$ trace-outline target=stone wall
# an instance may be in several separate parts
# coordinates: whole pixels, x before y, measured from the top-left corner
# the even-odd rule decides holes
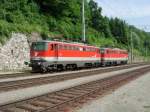
[[[29,67],[24,64],[25,61],[29,62],[30,58],[29,56],[30,50],[30,44],[33,39],[32,38],[31,39],[32,35],[31,33],[31,37],[27,37],[26,35],[19,33],[12,33],[12,35],[10,39],[10,40],[7,41],[5,45],[1,46],[0,47],[0,70],[22,70],[27,68]],[[35,38],[35,34],[33,34],[34,39]]]

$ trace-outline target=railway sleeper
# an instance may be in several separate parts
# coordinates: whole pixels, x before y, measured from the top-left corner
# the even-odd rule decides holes
[[[61,93],[58,93],[59,96],[65,97],[74,98],[76,96],[69,94],[63,93],[59,94]]]
[[[42,99],[40,99],[40,101],[45,102],[50,106],[48,107],[51,107],[55,105],[55,103],[51,102],[50,99],[44,98]]]
[[[97,89],[101,88],[99,87],[86,87],[88,88],[85,87],[86,90],[91,91]]]
[[[51,99],[51,97],[48,97],[46,98],[50,100],[47,100],[51,103],[56,104],[62,103],[64,101],[60,99]]]
[[[73,91],[76,93],[83,94],[89,92],[89,90],[81,89],[77,89]]]
[[[80,88],[76,90],[83,92],[82,91],[88,92],[93,90],[93,88],[88,88],[84,87],[86,88]],[[95,89],[95,88],[94,87],[94,89]]]
[[[67,100],[69,99],[69,98],[57,96],[48,96],[48,98],[59,100],[64,100],[62,101]]]
[[[80,96],[82,94],[80,93],[76,93],[73,91],[67,91],[63,93],[65,93],[71,95],[69,94],[76,96]]]
[[[36,101],[34,101],[29,104],[31,104],[36,106],[45,107],[49,107],[51,104],[47,102],[38,100]]]
[[[5,110],[1,111],[0,112],[27,112],[27,110],[15,107],[11,107],[13,108],[9,108]]]
[[[74,88],[69,91],[79,94],[80,94],[81,91],[84,91],[82,92],[87,92],[87,91],[83,89],[81,90],[80,87],[78,88]]]
[[[63,96],[64,99],[68,99],[69,98],[66,94],[66,97],[64,94],[64,96],[61,94],[53,94],[55,95],[50,95],[51,97],[58,98],[62,98]]]
[[[24,105],[20,105],[16,106],[17,108],[24,109],[28,111],[36,111],[44,109],[43,107],[38,107],[31,104],[22,104]]]

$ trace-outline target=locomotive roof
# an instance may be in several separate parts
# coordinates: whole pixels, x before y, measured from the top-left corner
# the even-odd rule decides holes
[[[106,50],[117,50],[122,51],[126,51],[128,50],[117,48],[101,48],[99,49]]]
[[[61,41],[54,41],[46,40],[43,40],[39,41],[36,42],[47,42],[54,43],[58,43],[63,44],[61,43],[66,44],[70,44],[74,45],[85,46],[97,48],[103,50],[101,49],[108,50],[117,50],[126,51],[128,50],[117,48],[101,48],[94,46],[82,43],[75,42],[71,42]]]
[[[82,46],[86,46],[90,47],[99,48],[99,47],[94,46],[82,43],[74,42],[69,42],[57,41],[52,41],[46,40],[42,40],[40,41],[36,41],[39,42],[45,42],[54,43],[67,44],[77,45]]]

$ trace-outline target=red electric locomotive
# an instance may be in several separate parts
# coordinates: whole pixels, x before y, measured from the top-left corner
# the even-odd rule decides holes
[[[116,65],[123,64],[127,64],[128,58],[128,54],[127,50],[123,50],[118,48],[101,48],[101,60],[102,58],[101,62],[103,66],[108,65]]]
[[[35,71],[39,70],[40,71],[50,71],[55,69],[59,70],[68,69],[74,69],[78,67],[86,67],[99,66],[101,63],[101,55],[99,47],[91,46],[79,43],[72,43],[53,41],[41,41],[39,42],[33,42],[32,45],[30,54],[31,60],[31,64],[30,64],[34,72]]]

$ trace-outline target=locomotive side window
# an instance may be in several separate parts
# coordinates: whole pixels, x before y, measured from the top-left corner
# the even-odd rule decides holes
[[[80,47],[79,50],[82,51],[83,51],[83,47]]]
[[[72,50],[72,46],[68,45],[68,50]]]
[[[88,48],[86,48],[87,53],[89,51],[91,50]]]
[[[104,54],[105,52],[105,50],[104,49],[100,49],[101,54]]]
[[[71,46],[69,44],[68,46],[68,50],[71,50]]]
[[[58,49],[61,50],[62,48],[61,44],[60,46],[59,44]]]
[[[78,50],[77,46],[74,46],[74,50],[78,51],[76,50]]]
[[[68,49],[67,48],[66,44],[65,46],[64,44],[64,50]]]
[[[96,52],[96,49],[94,48],[89,48],[89,51],[92,52]]]
[[[69,46],[67,44],[66,46],[66,50],[69,50]]]
[[[73,50],[76,50],[75,47],[76,46],[73,46]]]
[[[101,53],[101,50],[99,49],[96,51],[99,53]]]
[[[58,50],[58,44],[54,44],[54,49],[57,50]]]
[[[86,51],[86,49],[87,48],[83,47],[83,51]]]
[[[66,45],[66,50],[69,50],[69,45]]]
[[[74,50],[74,46],[71,46],[71,50]]]
[[[64,45],[60,46],[63,48],[60,49],[64,50]]]

